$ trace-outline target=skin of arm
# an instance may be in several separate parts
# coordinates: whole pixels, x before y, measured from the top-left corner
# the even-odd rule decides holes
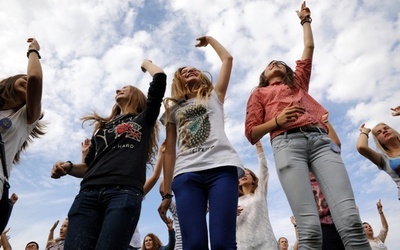
[[[59,220],[57,220],[53,225],[50,230],[49,233],[47,242],[46,247],[47,247],[53,242],[54,238],[54,231],[57,226],[59,222]]]
[[[175,164],[176,156],[176,139],[177,137],[175,124],[169,123],[166,129],[165,151],[164,155],[163,164],[163,179],[164,185],[163,190],[165,194],[172,194],[171,184],[172,182]],[[163,199],[159,207],[158,211],[162,220],[168,225],[168,219],[166,213],[170,205],[171,199]]]
[[[153,76],[157,73],[164,73],[164,72],[161,68],[154,64],[153,64],[151,60],[145,59],[144,59],[142,63],[141,68],[143,72],[149,72],[150,75]]]
[[[56,162],[58,163],[54,164],[51,174],[51,177],[55,179],[57,179],[68,174],[75,177],[82,178],[86,172],[87,168],[86,164],[82,163],[78,164],[73,164],[73,168],[67,174],[68,169],[70,169],[71,165],[69,162]]]
[[[329,113],[327,113],[322,116],[322,120],[328,128],[328,135],[332,141],[333,142],[338,146],[341,147],[341,142],[335,130],[331,124],[328,119]]]
[[[313,35],[310,22],[306,22],[303,24],[304,46],[303,53],[301,58],[302,60],[307,59],[312,59],[313,55],[314,48],[314,44]],[[300,20],[302,20],[307,17],[310,17],[311,13],[310,9],[306,6],[306,2],[304,1],[301,6],[300,10],[296,12]]]
[[[194,46],[199,47],[204,47],[210,44],[216,52],[222,61],[222,65],[220,69],[220,73],[214,89],[220,101],[223,103],[224,101],[230,78],[232,68],[233,60],[232,56],[217,40],[210,36],[203,36],[196,39],[200,42]]]
[[[389,228],[388,223],[384,214],[382,210],[383,207],[381,203],[381,201],[380,199],[377,203],[377,209],[380,216],[382,227],[382,228],[387,229]]]
[[[31,52],[29,55],[27,70],[27,89],[26,100],[27,116],[27,120],[28,124],[31,124],[37,120],[41,115],[41,110],[42,88],[43,88],[42,83],[43,76],[42,74],[42,70],[38,55],[37,53]],[[29,44],[30,42],[28,50],[32,50],[33,49],[38,51],[40,50],[40,46],[37,41],[33,38],[29,38],[27,41]]]
[[[9,227],[7,230],[3,231],[3,233],[1,235],[1,240],[2,248],[5,250],[11,250],[12,248],[9,242],[7,234],[10,229]]]
[[[294,216],[291,216],[290,218],[295,230],[296,240],[293,246],[293,250],[298,250],[298,230],[296,222]]]
[[[163,166],[163,161],[165,149],[165,142],[163,142],[160,147],[158,156],[157,161],[152,174],[149,178],[147,178],[145,183],[144,186],[144,195],[146,195],[154,186],[158,180]]]
[[[382,156],[374,150],[369,147],[368,144],[368,139],[369,139],[368,135],[371,130],[370,128],[366,128],[364,123],[362,124],[359,130],[360,130],[360,134],[356,145],[357,151],[366,158],[368,159],[375,164],[375,165],[380,166],[382,160]]]

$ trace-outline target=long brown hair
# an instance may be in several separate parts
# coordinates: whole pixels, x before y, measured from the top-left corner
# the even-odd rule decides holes
[[[272,60],[268,65],[268,66],[275,62],[277,62],[284,66],[286,69],[286,73],[283,79],[284,84],[288,85],[289,87],[293,87],[296,83],[294,71],[285,63],[281,61]],[[258,87],[264,87],[269,86],[270,83],[268,81],[265,77],[264,72],[265,74],[265,68],[260,75],[259,78],[259,83]]]
[[[0,81],[0,109],[6,103],[14,100],[16,96],[15,86],[14,84],[19,78],[26,77],[26,74],[19,74],[6,78]],[[24,142],[21,147],[14,156],[13,163],[17,164],[20,160],[20,152],[25,151],[28,146],[34,139],[39,137],[45,134],[44,130],[46,126],[44,122],[40,121],[43,117],[45,113],[42,113],[38,121],[28,137]],[[15,112],[24,106],[27,102],[20,104],[20,106],[15,108]]]
[[[150,234],[147,234],[144,238],[142,246],[142,250],[146,250],[145,245],[145,241],[146,237],[150,237],[152,240],[153,244],[153,248],[150,250],[159,250],[161,248],[162,244],[161,240],[154,234],[152,233],[148,233]]]
[[[147,99],[143,92],[137,88],[133,86],[129,86],[129,98],[125,110],[130,114],[137,115],[144,111],[146,107]],[[121,109],[119,105],[115,104],[112,109],[111,113],[108,117],[104,117],[100,116],[97,112],[93,112],[93,114],[81,118],[82,124],[88,121],[94,121],[91,123],[95,123],[94,131],[93,134],[94,134],[99,130],[104,128],[107,122],[111,121],[117,115],[121,114]],[[158,149],[158,123],[156,122],[151,132],[149,142],[147,146],[147,162],[151,163]]]
[[[253,171],[247,168],[245,168],[245,171],[248,171],[252,177],[253,179],[251,191],[251,193],[254,193],[258,186],[259,179]],[[239,197],[244,195],[243,189],[242,186],[239,185],[238,188],[239,193]]]
[[[205,71],[204,72],[197,69],[194,69],[200,72],[200,80],[195,86],[189,87],[185,79],[182,75],[182,70],[187,67],[181,67],[174,73],[174,77],[172,81],[171,92],[171,98],[165,98],[163,102],[166,110],[166,120],[167,120],[166,124],[168,124],[169,118],[169,108],[174,105],[184,100],[188,99],[188,95],[196,93],[197,103],[199,104],[204,96],[207,103],[211,92],[214,88],[212,83],[212,79],[211,74]],[[210,79],[206,74],[210,75]]]

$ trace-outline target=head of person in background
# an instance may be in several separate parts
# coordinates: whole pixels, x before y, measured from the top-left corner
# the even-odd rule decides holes
[[[283,237],[281,237],[278,239],[279,249],[280,250],[287,250],[288,248],[288,242],[287,238]]]
[[[27,244],[25,248],[25,250],[39,250],[39,246],[37,242],[33,241],[32,241],[28,243]]]
[[[363,222],[362,224],[365,232],[367,236],[367,238],[374,238],[374,232],[370,224],[366,222]]]
[[[384,123],[379,123],[373,128],[372,129],[372,134],[377,148],[387,155],[392,157],[391,149],[387,146],[393,141],[400,141],[400,133],[395,130],[388,125]]]
[[[60,239],[65,239],[67,231],[68,225],[68,218],[66,218],[60,228],[60,234],[59,232],[60,236],[59,234]]]
[[[243,187],[247,186],[250,187],[251,185],[251,193],[253,194],[257,188],[258,186],[259,179],[253,171],[247,168],[245,168],[245,175],[241,178],[239,180],[239,187],[238,185],[239,191],[239,197],[245,195],[244,190],[243,192]]]
[[[162,244],[161,240],[154,234],[152,233],[150,233],[145,236],[142,246],[142,250],[157,250],[161,248]]]

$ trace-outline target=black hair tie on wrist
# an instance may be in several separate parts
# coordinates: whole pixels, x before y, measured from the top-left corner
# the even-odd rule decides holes
[[[162,200],[169,199],[170,199],[174,196],[171,194],[167,194],[169,193],[165,194],[166,195],[162,196]]]
[[[27,57],[29,58],[30,53],[32,53],[33,52],[37,54],[39,59],[41,59],[41,57],[38,50],[33,49],[29,49],[27,53]]]

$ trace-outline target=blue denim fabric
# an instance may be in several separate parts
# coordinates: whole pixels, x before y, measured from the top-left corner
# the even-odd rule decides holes
[[[236,221],[238,197],[238,181],[237,168],[228,166],[196,172],[185,173],[175,177],[172,184],[172,188],[175,195],[179,221],[181,230],[183,247],[184,250],[203,250],[208,249],[208,239],[206,215],[209,209],[209,231],[211,249],[237,249],[236,244]],[[207,204],[209,201],[209,208]]]
[[[331,147],[331,140],[326,134],[318,132],[296,132],[298,133],[286,134],[275,137],[272,142],[277,173],[295,218],[298,226],[299,242],[299,250],[310,249],[314,250],[322,248],[322,236],[320,223],[313,193],[311,188],[309,176],[309,169],[313,173],[316,178],[329,206],[334,223],[340,235],[346,249],[371,249],[363,230],[358,210],[355,203],[354,196],[349,178],[347,172],[340,155],[334,147]]]
[[[64,248],[66,250],[88,250],[92,249],[101,250],[117,249],[126,250],[138,222],[141,210],[142,196],[141,192],[133,187],[125,186],[116,186],[114,187],[103,187],[81,190],[75,199],[68,214],[69,223]]]

